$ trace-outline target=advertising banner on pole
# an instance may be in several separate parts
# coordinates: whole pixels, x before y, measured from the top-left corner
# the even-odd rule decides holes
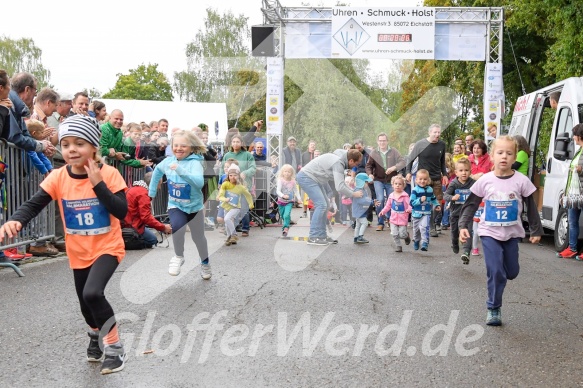
[[[424,7],[418,8],[373,8],[351,7],[333,7],[331,19],[332,25],[331,58],[401,59],[434,59],[435,43],[435,8]]]
[[[283,109],[284,87],[283,83],[284,77],[284,73],[283,58],[279,57],[267,57],[267,79],[266,102],[266,133],[269,135],[282,135],[283,131]]]
[[[503,108],[504,95],[503,88],[502,67],[502,63],[487,63],[485,70],[484,99],[484,136],[488,143],[498,136],[500,133],[500,125]]]

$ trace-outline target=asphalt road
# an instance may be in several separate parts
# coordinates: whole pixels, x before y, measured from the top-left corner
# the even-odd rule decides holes
[[[429,252],[414,252],[409,245],[402,254],[393,252],[391,233],[368,228],[366,236],[372,243],[360,246],[353,244],[352,229],[336,226],[333,234],[339,237],[339,244],[326,247],[307,246],[305,242],[279,239],[280,228],[252,229],[251,236],[230,247],[222,246],[223,236],[216,231],[208,232],[213,276],[209,282],[201,280],[197,266],[198,258],[192,242],[187,243],[187,262],[178,278],[166,274],[171,247],[129,252],[105,290],[121,322],[120,331],[129,357],[123,372],[101,377],[98,365],[84,360],[88,339],[76,299],[71,271],[64,257],[21,266],[26,277],[19,279],[12,270],[0,269],[1,308],[0,343],[0,387],[94,387],[291,386],[493,386],[564,387],[583,386],[583,301],[583,262],[556,258],[548,237],[543,246],[520,244],[521,274],[507,285],[502,311],[503,327],[485,326],[486,275],[482,257],[473,257],[466,267],[449,249],[449,230],[431,240]],[[290,229],[291,236],[307,236],[306,219]]]

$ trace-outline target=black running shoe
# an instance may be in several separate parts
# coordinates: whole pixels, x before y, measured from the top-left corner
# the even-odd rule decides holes
[[[123,370],[125,364],[126,354],[121,346],[111,346],[110,349],[112,354],[107,354],[111,352],[106,348],[106,353],[101,369],[101,374],[109,374],[117,372]],[[122,353],[120,354],[114,354],[116,353]]]
[[[88,333],[90,340],[89,345],[87,349],[87,360],[90,362],[98,362],[102,360],[103,356],[103,352],[99,345],[99,334]]]

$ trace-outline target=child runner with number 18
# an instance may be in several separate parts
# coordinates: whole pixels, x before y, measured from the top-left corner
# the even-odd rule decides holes
[[[55,170],[44,179],[38,192],[21,206],[0,229],[0,242],[6,234],[11,239],[47,206],[53,199],[58,201],[66,235],[66,250],[73,273],[75,285],[82,313],[89,328],[90,343],[86,353],[88,361],[99,362],[105,355],[101,369],[103,375],[123,370],[126,356],[120,340],[113,310],[103,294],[106,286],[125,254],[120,224],[127,212],[127,203],[125,193],[127,187],[117,168],[99,164],[99,143],[101,132],[98,123],[93,119],[79,114],[64,120],[59,127],[59,141],[66,166]],[[100,334],[104,343],[103,351],[99,344]]]

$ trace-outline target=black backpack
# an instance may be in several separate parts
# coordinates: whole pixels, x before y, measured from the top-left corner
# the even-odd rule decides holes
[[[122,236],[124,241],[125,249],[128,250],[139,250],[147,248],[145,242],[139,234],[137,230],[132,227],[123,227],[122,230]]]

